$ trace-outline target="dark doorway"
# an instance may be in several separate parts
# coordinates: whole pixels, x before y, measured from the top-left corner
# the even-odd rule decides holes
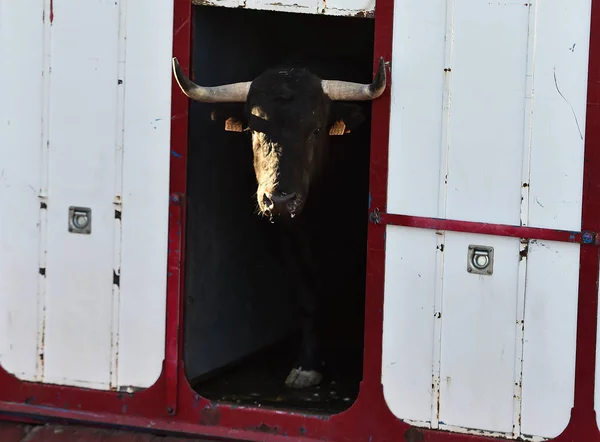
[[[249,134],[228,131],[211,121],[212,104],[192,102],[190,112],[190,138],[188,162],[185,335],[185,364],[188,378],[198,393],[214,401],[324,413],[337,413],[349,407],[356,398],[362,375],[366,249],[369,193],[370,102],[363,103],[368,117],[360,129],[348,135],[331,137],[332,158],[325,185],[329,192],[337,192],[335,203],[321,207],[319,267],[323,269],[323,284],[327,287],[328,327],[326,342],[331,361],[323,383],[318,387],[298,391],[284,388],[284,381],[296,356],[298,316],[289,288],[291,283],[279,269],[279,263],[274,254],[276,238],[270,224],[256,215],[253,195],[256,190]],[[373,19],[335,17],[201,6],[195,6],[193,14],[193,77],[196,82],[209,86],[253,79],[266,69],[290,59],[305,60],[310,69],[320,77],[368,83],[372,80],[374,25]],[[265,287],[262,277],[267,271],[280,279]]]

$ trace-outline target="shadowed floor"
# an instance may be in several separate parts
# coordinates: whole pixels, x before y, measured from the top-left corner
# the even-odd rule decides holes
[[[284,382],[294,362],[294,356],[288,349],[296,350],[297,346],[285,341],[264,351],[257,353],[235,365],[219,372],[207,380],[194,382],[194,388],[201,395],[211,400],[241,405],[258,406],[283,410],[300,410],[304,412],[322,414],[336,414],[349,408],[357,398],[360,373],[348,368],[356,367],[355,359],[360,356],[359,351],[338,347],[327,352],[336,365],[328,367],[321,385],[299,390],[286,387]]]

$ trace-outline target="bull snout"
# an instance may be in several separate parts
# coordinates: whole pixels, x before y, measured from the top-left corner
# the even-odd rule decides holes
[[[296,193],[290,193],[286,194],[277,192],[272,194],[266,192],[263,197],[263,202],[268,212],[273,215],[288,214],[294,216],[300,204],[300,199]]]

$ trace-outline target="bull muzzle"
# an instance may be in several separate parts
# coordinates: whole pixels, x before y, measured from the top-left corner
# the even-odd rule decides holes
[[[271,193],[265,192],[263,196],[263,202],[266,214],[270,216],[283,215],[289,215],[293,218],[301,207],[302,203],[301,198],[295,193],[286,194],[277,192]]]

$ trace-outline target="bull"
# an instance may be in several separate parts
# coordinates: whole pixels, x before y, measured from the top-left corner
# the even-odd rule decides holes
[[[269,219],[281,232],[281,253],[288,276],[294,282],[302,321],[302,337],[297,359],[285,381],[286,387],[305,388],[319,384],[323,377],[324,365],[319,333],[319,292],[317,271],[312,264],[313,249],[311,239],[316,223],[311,221],[318,213],[311,209],[309,194],[319,196],[319,182],[326,172],[330,136],[347,133],[360,125],[365,120],[360,106],[343,102],[374,100],[382,94],[386,87],[385,61],[381,57],[373,83],[365,84],[336,80],[323,80],[304,68],[293,67],[268,69],[251,81],[208,87],[197,85],[184,74],[176,58],[172,58],[172,65],[175,78],[183,93],[190,99],[207,103],[243,103],[243,111],[234,122],[250,133],[253,153],[253,164],[257,185],[255,197],[258,214]]]

